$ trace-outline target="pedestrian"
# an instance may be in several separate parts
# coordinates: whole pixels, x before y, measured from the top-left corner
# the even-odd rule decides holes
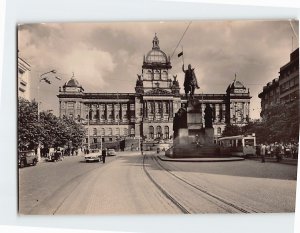
[[[276,142],[275,143],[275,153],[276,161],[279,162],[280,162],[282,158],[281,157],[281,153],[280,155],[281,150],[281,146]]]
[[[102,160],[104,164],[105,162],[107,152],[105,147],[102,151]]]
[[[265,158],[266,150],[266,146],[267,145],[263,144],[261,146],[260,152],[261,158],[261,162],[264,163],[265,163]]]

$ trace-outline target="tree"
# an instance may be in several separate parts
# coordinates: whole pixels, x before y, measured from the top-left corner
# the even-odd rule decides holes
[[[38,145],[38,139],[37,134],[38,136],[40,132],[40,128],[38,124],[38,107],[37,102],[33,101],[29,101],[23,98],[19,98],[18,111],[18,146],[19,150],[30,150],[35,149]]]
[[[235,125],[227,124],[225,127],[225,128],[222,134],[223,137],[230,136],[235,136],[243,134],[242,129],[241,127]]]
[[[299,110],[298,101],[294,101],[289,103],[281,103],[276,105],[270,106],[267,110],[266,116],[262,122],[250,123],[247,126],[243,127],[243,134],[249,134],[254,133],[256,134],[257,142],[259,143],[270,142],[268,143],[277,142],[283,142],[298,141],[299,133]]]
[[[37,102],[33,101],[29,101],[21,98],[19,99],[18,124],[18,144],[19,150],[27,150],[36,149],[39,143],[45,147],[63,147],[72,144],[72,147],[80,147],[82,142],[85,135],[84,127],[76,122],[72,119],[64,117],[65,118],[59,118],[54,115],[49,111],[44,111],[40,113],[40,118],[38,122],[37,106]]]

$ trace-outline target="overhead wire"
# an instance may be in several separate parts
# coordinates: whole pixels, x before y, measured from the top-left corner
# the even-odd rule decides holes
[[[171,58],[172,58],[176,50],[180,44],[182,40],[190,26],[192,22],[193,21],[190,21],[184,32],[181,37],[174,50],[171,56]]]

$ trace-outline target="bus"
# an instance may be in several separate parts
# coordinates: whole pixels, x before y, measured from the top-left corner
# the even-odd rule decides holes
[[[250,135],[246,136],[242,135],[240,135],[236,136],[222,137],[217,140],[218,145],[220,146],[220,153],[221,155],[240,156],[249,156],[256,155],[256,137]]]

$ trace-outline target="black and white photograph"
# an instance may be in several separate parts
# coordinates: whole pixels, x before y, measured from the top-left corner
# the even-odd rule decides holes
[[[187,21],[163,21],[55,23],[24,23],[17,26],[17,130],[17,139],[18,215],[146,215],[284,213],[295,213],[299,136],[299,22],[295,20],[251,20]]]

